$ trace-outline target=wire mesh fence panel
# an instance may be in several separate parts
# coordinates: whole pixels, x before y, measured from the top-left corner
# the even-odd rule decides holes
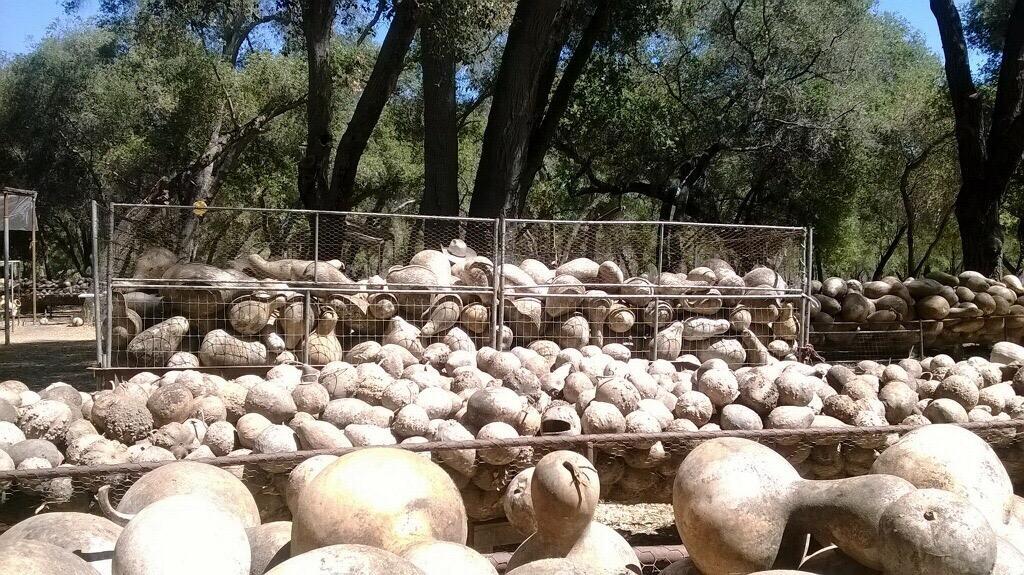
[[[831,480],[868,474],[878,455],[914,428],[909,425],[877,428],[785,429],[588,436],[545,436],[529,438],[432,443],[402,442],[399,448],[423,452],[447,471],[462,495],[468,519],[472,522],[491,521],[505,517],[505,497],[518,473],[532,467],[547,454],[559,450],[572,450],[591,460],[599,478],[601,502],[631,505],[672,502],[672,488],[677,470],[688,454],[707,440],[724,437],[740,437],[760,443],[784,456],[805,479]],[[100,513],[97,502],[103,486],[109,487],[108,497],[115,508],[131,486],[150,471],[171,462],[147,462],[136,449],[130,452],[101,441],[74,455],[74,462],[92,461],[93,467],[55,467],[42,459],[35,465],[19,465],[18,471],[0,473],[3,503],[0,507],[0,531],[41,511],[74,511]],[[249,451],[235,451],[233,456],[198,460],[222,467],[242,481],[253,496],[263,522],[291,519],[294,492],[289,492],[288,474],[313,455],[346,454],[356,448],[287,453],[241,455]],[[1024,485],[1024,450],[1019,434],[1024,428],[1022,421],[1002,421],[965,424],[995,450],[1014,485]],[[202,457],[196,441],[188,458]],[[657,567],[657,557],[648,556],[647,569]],[[403,440],[400,433],[392,441]]]
[[[1024,341],[1021,331],[1024,321],[1020,315],[993,315],[987,317],[932,320],[846,322],[848,321],[812,322],[809,334],[809,340],[816,352],[829,362],[844,362],[866,360],[888,363],[911,357],[922,358],[939,354],[947,354],[955,357],[986,356],[991,345],[1001,341],[1019,343]]]
[[[644,222],[582,222],[505,220],[500,248],[503,265],[502,323],[518,346],[546,338],[563,347],[618,344],[645,357],[672,360],[687,353],[702,359],[717,357],[737,365],[767,361],[769,356],[794,357],[803,334],[805,303],[801,295],[806,287],[806,233],[801,229]]]
[[[569,275],[581,280],[585,285],[602,284],[621,284],[625,279],[643,276],[651,277],[657,273],[659,224],[651,222],[575,222],[524,220],[506,220],[504,225],[502,255],[504,263],[522,267],[528,273],[537,267],[532,262],[540,262],[556,275]],[[596,267],[580,258],[586,258],[605,267]]]
[[[360,344],[408,339],[414,353],[447,339],[508,348],[547,339],[568,348],[617,343],[652,356],[672,360],[684,353],[754,362],[765,353],[790,356],[801,335],[803,304],[794,289],[764,278],[764,267],[749,281],[728,272],[662,273],[665,254],[685,248],[689,257],[708,254],[782,266],[788,275],[788,256],[736,255],[741,247],[772,244],[781,255],[791,248],[777,238],[771,243],[764,236],[773,228],[666,225],[655,222],[562,222],[431,217],[331,212],[115,204],[97,214],[97,271],[94,281],[99,297],[100,360],[105,367],[223,367],[266,366],[290,360],[321,364]],[[775,235],[800,236],[787,228]]]
[[[101,364],[107,367],[219,367],[262,366],[292,360],[322,364],[342,357],[343,351],[370,339],[393,340],[411,335],[422,348],[448,334],[465,309],[471,336],[482,345],[493,343],[496,303],[492,278],[497,226],[493,220],[282,210],[115,205],[97,215],[99,265],[95,281],[102,305],[98,324]]]
[[[802,228],[780,227],[711,225],[684,223],[664,223],[662,270],[684,274],[697,268],[710,268],[718,274],[723,261],[733,273],[745,278],[757,268],[767,267],[778,275],[768,275],[761,273],[748,277],[757,281],[751,282],[776,288],[794,288],[801,291],[807,283],[807,231]]]

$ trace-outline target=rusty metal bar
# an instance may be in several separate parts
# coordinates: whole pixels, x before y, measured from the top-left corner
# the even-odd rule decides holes
[[[757,441],[802,438],[813,444],[815,439],[844,440],[873,435],[900,434],[919,428],[915,425],[897,425],[893,426],[786,429],[697,431],[693,432],[629,433],[565,436],[554,435],[522,437],[499,440],[474,440],[313,450],[268,454],[256,454],[199,459],[195,461],[223,467],[251,464],[280,464],[297,463],[317,455],[342,455],[362,449],[384,447],[409,450],[415,452],[499,448],[504,447],[544,447],[554,449],[583,449],[589,444],[599,447],[603,445],[648,442],[695,443],[723,437],[737,437]],[[51,468],[53,469],[0,471],[0,481],[23,479],[49,479],[61,477],[77,477],[121,473],[140,473],[152,470],[175,461],[161,461],[144,463]],[[1024,420],[972,422],[955,425],[974,432],[1003,432],[1024,430]]]

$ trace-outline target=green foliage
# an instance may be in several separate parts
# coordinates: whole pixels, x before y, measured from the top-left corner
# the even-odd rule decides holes
[[[683,187],[674,215],[680,220],[813,226],[820,268],[824,273],[869,276],[911,214],[915,261],[934,243],[927,266],[955,271],[960,259],[955,221],[939,229],[956,193],[959,178],[942,63],[900,19],[872,13],[872,0],[652,0],[636,3],[611,2],[611,14],[529,198],[528,212],[535,217],[657,219],[665,192]],[[39,190],[45,260],[52,270],[89,267],[87,200],[177,202],[167,183],[196,165],[216,133],[227,138],[268,110],[299,98],[307,90],[305,52],[295,26],[299,3],[292,0],[102,0],[99,25],[57,32],[29,53],[0,62],[0,182]],[[424,25],[439,27],[458,59],[460,118],[459,187],[463,210],[469,205],[487,114],[487,103],[515,0],[424,0],[419,3]],[[415,214],[423,185],[422,79],[415,49],[360,162],[356,188],[357,209]],[[302,107],[275,117],[249,141],[224,175],[213,204],[297,207],[296,170],[307,134]],[[341,1],[331,53],[335,141],[343,133],[378,53],[371,34],[359,42],[381,7],[380,23],[389,19],[392,0]],[[988,55],[998,55],[1009,0],[971,0],[965,11],[970,41]],[[1007,200],[1004,226],[1015,229],[1024,209],[1024,189],[1015,181]],[[912,268],[904,235],[883,271],[904,276]],[[236,61],[226,49],[239,34],[258,25],[265,35],[247,36]],[[1006,243],[1011,261],[1018,261],[1023,229]],[[567,42],[572,47],[580,34],[578,26]]]

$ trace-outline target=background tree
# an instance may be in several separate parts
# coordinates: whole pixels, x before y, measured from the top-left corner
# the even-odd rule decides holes
[[[964,266],[988,275],[995,271],[1002,255],[1003,233],[1000,218],[1000,208],[1008,186],[1024,154],[1024,118],[1021,113],[1024,96],[1024,2],[1001,2],[990,10],[981,10],[980,3],[975,2],[975,13],[988,15],[983,21],[989,24],[1001,21],[1006,23],[990,30],[988,50],[1000,52],[998,72],[994,80],[994,96],[989,101],[978,88],[972,75],[964,29],[958,9],[952,0],[931,0],[930,5],[939,27],[945,58],[946,79],[953,111],[961,181],[955,209],[963,250]]]

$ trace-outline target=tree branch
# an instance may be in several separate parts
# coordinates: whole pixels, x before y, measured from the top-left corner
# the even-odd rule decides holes
[[[379,0],[376,12],[368,24],[362,30],[356,41],[356,46],[361,46],[365,40],[373,30],[386,10],[387,6],[387,0]]]
[[[878,280],[882,275],[886,266],[897,248],[904,234],[907,230],[907,225],[903,224],[897,231],[896,235],[892,240],[883,254],[872,275],[872,280]]]

